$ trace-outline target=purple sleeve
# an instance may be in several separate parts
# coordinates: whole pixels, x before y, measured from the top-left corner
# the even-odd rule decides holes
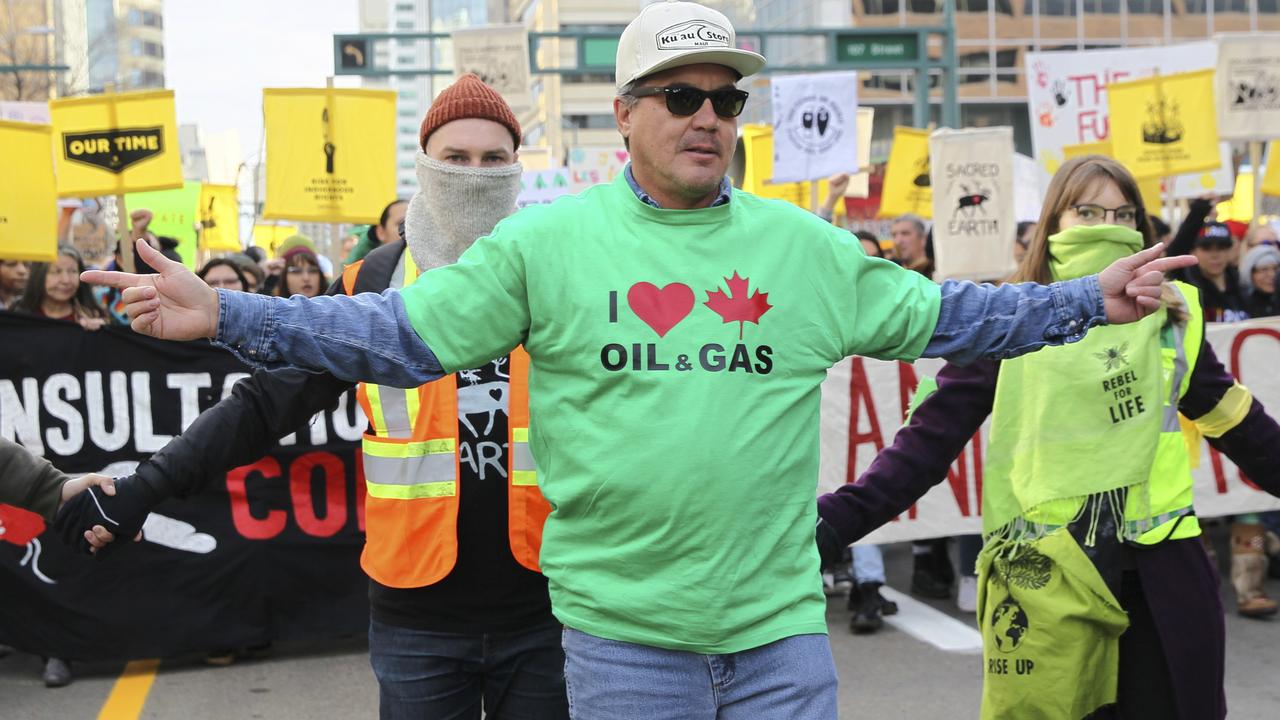
[[[1255,398],[1245,417],[1240,423],[1220,437],[1208,439],[1211,446],[1226,455],[1256,484],[1271,495],[1280,497],[1280,427],[1266,412],[1261,402]],[[1186,395],[1180,400],[1180,411],[1194,421],[1214,408],[1235,381],[1218,359],[1206,341],[1202,346]]]
[[[892,444],[877,455],[870,466],[857,481],[818,498],[819,516],[836,530],[843,544],[854,542],[905,511],[931,488],[946,478],[947,470],[991,412],[999,363],[991,360],[979,360],[965,367],[948,364],[937,375],[938,389],[916,408],[908,425],[897,432]]]

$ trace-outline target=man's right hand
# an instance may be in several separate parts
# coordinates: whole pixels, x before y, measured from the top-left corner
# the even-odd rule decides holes
[[[144,240],[138,240],[134,245],[139,257],[156,270],[159,274],[141,275],[129,273],[91,270],[80,275],[83,282],[123,289],[122,298],[133,329],[139,333],[167,340],[189,340],[216,335],[219,314],[218,294],[182,264],[168,259]]]

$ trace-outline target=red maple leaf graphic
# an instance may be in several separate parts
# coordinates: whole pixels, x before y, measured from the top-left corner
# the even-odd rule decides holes
[[[748,297],[749,279],[739,277],[735,270],[732,278],[725,278],[729,291],[729,295],[718,289],[708,292],[708,300],[704,304],[722,317],[724,323],[740,322],[740,341],[742,337],[746,321],[759,324],[759,318],[773,307],[767,301],[768,294],[757,291]]]

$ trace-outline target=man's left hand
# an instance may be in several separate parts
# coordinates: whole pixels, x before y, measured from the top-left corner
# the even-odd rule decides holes
[[[1161,287],[1167,272],[1197,264],[1195,256],[1160,257],[1164,247],[1161,242],[1152,247],[1114,262],[1098,275],[1107,321],[1111,324],[1120,324],[1138,321],[1160,308]]]

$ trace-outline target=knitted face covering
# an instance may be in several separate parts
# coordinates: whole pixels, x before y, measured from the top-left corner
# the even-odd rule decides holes
[[[1057,281],[1082,277],[1099,272],[1109,266],[1114,261],[1140,251],[1143,247],[1143,235],[1135,230],[1124,226],[1106,225],[1086,226],[1077,225],[1048,237],[1049,264],[1053,278]]]
[[[479,238],[488,235],[499,221],[514,212],[520,188],[522,166],[518,163],[500,167],[467,167],[436,161],[420,151],[417,155],[417,173],[420,189],[411,199],[405,221],[406,241],[412,257],[421,272],[456,262],[461,254]]]

